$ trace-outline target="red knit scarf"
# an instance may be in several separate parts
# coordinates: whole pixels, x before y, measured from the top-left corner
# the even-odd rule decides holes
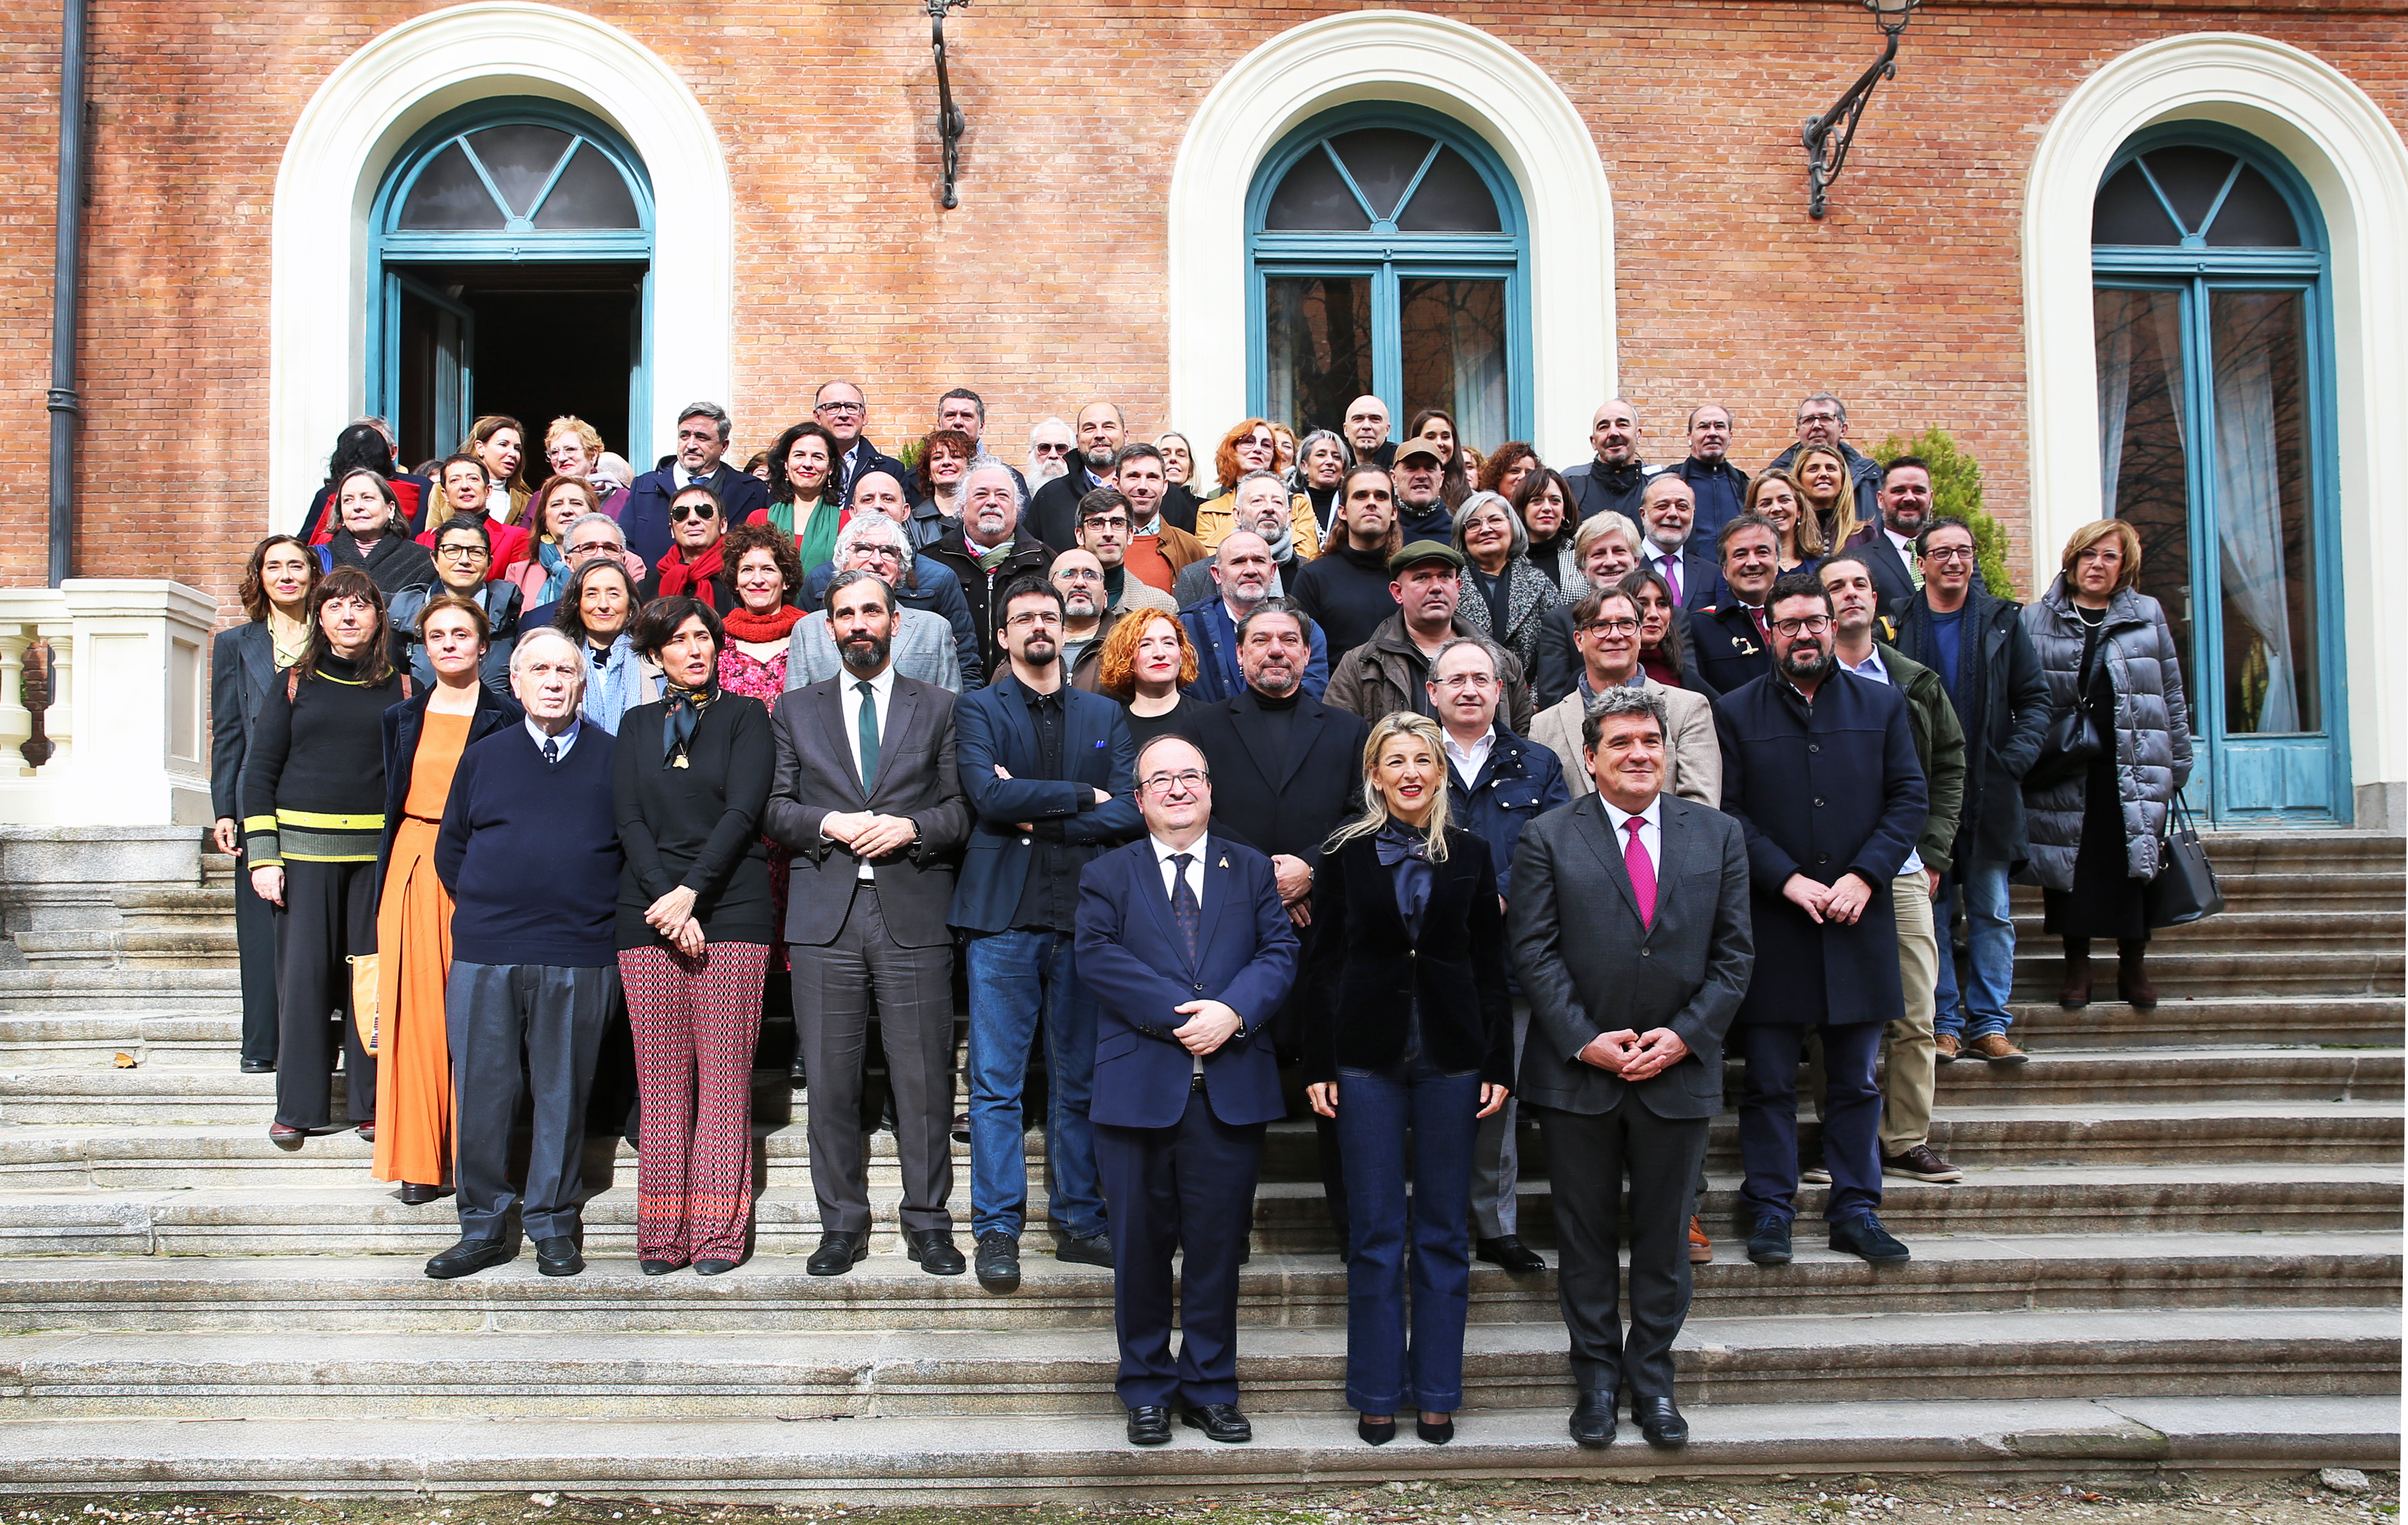
[[[673,596],[686,593],[714,577],[722,568],[724,542],[716,542],[697,559],[689,563],[684,558],[681,547],[673,547],[658,564],[659,578],[658,592],[660,596]]]
[[[781,641],[787,638],[794,625],[804,617],[804,611],[791,605],[781,604],[769,615],[757,615],[740,605],[722,615],[723,626],[732,639],[753,643]]]

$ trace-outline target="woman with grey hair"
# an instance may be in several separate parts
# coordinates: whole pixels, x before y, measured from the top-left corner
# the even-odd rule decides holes
[[[1326,540],[1336,516],[1339,484],[1350,461],[1344,440],[1328,429],[1314,429],[1304,435],[1297,444],[1295,464],[1288,474],[1288,486],[1311,511],[1321,537]]]
[[[1526,674],[1535,669],[1541,623],[1558,600],[1558,589],[1527,558],[1527,530],[1509,501],[1497,492],[1471,493],[1454,512],[1454,545],[1467,558],[1465,596],[1458,604],[1458,615],[1477,631],[1512,651],[1521,660]]]
[[[634,648],[629,632],[637,608],[635,584],[625,569],[617,560],[598,557],[575,569],[555,614],[554,626],[588,654],[589,662],[580,706],[581,717],[615,735],[624,711],[659,696],[658,669],[649,669]]]

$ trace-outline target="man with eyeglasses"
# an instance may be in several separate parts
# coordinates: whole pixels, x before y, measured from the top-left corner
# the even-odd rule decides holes
[[[491,554],[484,575],[487,580],[499,580],[509,569],[528,559],[532,550],[526,528],[492,519],[486,504],[490,493],[490,476],[483,463],[472,454],[464,452],[444,459],[437,474],[442,498],[431,514],[429,527],[415,539],[431,551],[437,550],[437,532],[442,524],[457,518],[481,522],[486,528]]]
[[[882,452],[865,435],[867,414],[865,392],[854,383],[843,380],[823,382],[813,396],[812,417],[837,439],[839,450],[831,469],[840,501],[846,501],[856,478],[869,471],[890,472],[908,496],[913,493],[917,477],[899,461]]]
[[[1253,1432],[1237,1400],[1239,1275],[1249,1247],[1266,1125],[1285,1116],[1268,1028],[1294,984],[1299,955],[1269,862],[1212,829],[1213,784],[1205,757],[1189,739],[1171,734],[1150,740],[1138,761],[1138,806],[1146,834],[1089,863],[1081,877],[1076,952],[1096,1005],[1094,1149],[1114,1237],[1114,1312],[1120,1357],[1116,1384],[1131,1445],[1161,1446],[1172,1439],[1171,1412],[1215,1442],[1246,1443]],[[1176,1257],[1181,1351],[1170,1351]]]
[[[639,601],[647,604],[657,597],[683,595],[698,598],[722,614],[736,602],[734,594],[721,586],[722,544],[726,530],[725,506],[709,488],[697,485],[678,490],[668,512],[673,543],[638,589]]]
[[[1643,488],[1656,470],[1647,466],[1639,453],[1643,428],[1629,402],[1615,398],[1599,406],[1593,418],[1590,438],[1595,454],[1593,461],[1570,467],[1562,474],[1583,520],[1611,509],[1638,523]]]
[[[1090,553],[1102,568],[1104,606],[1113,611],[1145,607],[1174,614],[1178,611],[1167,591],[1133,575],[1126,563],[1134,514],[1130,501],[1118,488],[1107,487],[1089,492],[1080,503],[1075,546]]]
[[[1830,1247],[1881,1264],[1906,1261],[1910,1253],[1878,1220],[1883,1181],[1877,1146],[1883,1100],[1873,1072],[1885,1025],[1904,1019],[1892,885],[1915,846],[1930,804],[1903,693],[1840,670],[1834,651],[1832,598],[1813,577],[1800,574],[1779,579],[1767,603],[1775,669],[1724,696],[1724,809],[1741,821],[1750,856],[1752,918],[1759,968],[1773,974],[1751,983],[1731,1033],[1747,1067],[1739,1112],[1743,1171],[1739,1226],[1756,1264],[1788,1264],[1799,1176],[1795,1089],[1808,1034],[1820,1040],[1826,1078],[1823,1134]]]
[[[1880,614],[1893,628],[1920,590],[1925,577],[1915,549],[1916,539],[1933,513],[1934,502],[1929,464],[1919,457],[1901,455],[1879,469],[1879,522],[1861,527],[1843,543],[1843,549],[1859,551],[1872,573],[1880,596]]]
[[[1371,636],[1335,664],[1326,701],[1372,722],[1393,712],[1411,711],[1437,718],[1426,686],[1431,663],[1450,639],[1480,633],[1457,615],[1465,557],[1451,546],[1429,539],[1409,543],[1390,560],[1392,615]],[[1512,652],[1499,652],[1508,721],[1516,734],[1526,734],[1533,717],[1533,705],[1521,663]]]
[[[1080,979],[1074,943],[1081,871],[1105,850],[1135,835],[1142,823],[1132,795],[1136,750],[1118,704],[1069,685],[1059,663],[1064,601],[1040,576],[1010,582],[996,601],[995,632],[1009,666],[991,685],[966,694],[956,710],[959,774],[975,818],[949,919],[967,935],[969,1012],[968,1066],[975,1273],[986,1291],[1010,1292],[1020,1285],[1020,1242],[1027,1207],[1024,1082],[1039,1025],[1045,1038],[1048,1112],[1044,1134],[1053,1180],[1047,1207],[1061,1234],[1056,1253],[1064,1261],[1109,1267],[1114,1264],[1096,1171],[1089,1109],[1096,1046],[1095,1000]],[[1010,490],[1000,473],[973,473],[973,481],[989,477]]]
[[[1025,577],[1041,578],[1054,557],[1054,547],[1030,534],[1023,520],[1024,504],[1010,474],[999,466],[975,466],[964,477],[962,520],[918,553],[955,574],[979,637],[980,671],[995,675],[1003,664],[996,636],[998,591]]]
[[[856,516],[839,532],[831,573],[817,582],[811,608],[790,633],[785,683],[789,691],[841,676],[844,669],[843,632],[824,609],[828,589],[853,573],[867,573],[885,584],[896,604],[886,635],[893,670],[925,684],[957,693],[976,685],[963,661],[977,662],[975,643],[968,643],[946,615],[900,596],[917,564],[901,528],[882,515]]]
[[[588,562],[598,556],[606,556],[628,569],[631,582],[641,584],[648,570],[641,560],[627,551],[624,533],[616,521],[601,512],[589,512],[572,520],[563,535],[563,557],[570,576]],[[527,610],[520,619],[521,633],[551,626],[559,607],[557,600]]]
[[[699,401],[685,406],[676,422],[676,454],[662,461],[656,469],[636,477],[619,517],[627,548],[648,563],[657,566],[675,541],[669,512],[679,492],[693,485],[709,489],[720,502],[724,523],[741,523],[754,511],[765,511],[768,506],[767,484],[725,463],[733,423],[725,409],[714,402]]]
[[[944,620],[953,631],[959,686],[978,687],[985,681],[976,627],[960,581],[951,569],[914,550],[910,529],[883,514],[855,514],[838,532],[830,562],[808,573],[796,605],[809,610],[820,607],[834,578],[846,571],[867,570],[887,582],[905,611],[931,614]],[[903,671],[930,682],[939,681],[907,665]]]
[[[1113,485],[1118,455],[1126,438],[1123,415],[1116,404],[1098,400],[1083,406],[1077,415],[1075,457],[1063,474],[1040,484],[1027,509],[1032,534],[1050,547],[1066,547],[1075,542],[1081,500],[1096,489]]]
[[[2030,855],[2020,779],[2039,754],[2051,716],[2046,682],[2018,605],[1982,587],[1973,531],[1953,515],[1928,520],[1917,539],[1925,582],[1898,626],[1898,649],[1940,672],[1967,738],[1967,772],[1952,860],[1942,884],[1935,1024],[1938,1062],[1950,1062],[1961,1054],[2011,1067],[2028,1057],[2007,1037],[2014,939],[2008,901],[2008,876]],[[1967,966],[1960,979],[1952,946],[1950,903],[1961,892],[1969,926]]]
[[[1884,1110],[1877,1140],[1884,1173],[1939,1183],[1960,1181],[1964,1174],[1930,1147],[1928,1133],[1936,1075],[1933,1020],[1940,950],[1932,908],[1942,877],[1951,866],[1966,773],[1964,734],[1941,676],[1876,639],[1875,590],[1870,569],[1856,553],[1842,552],[1824,561],[1814,571],[1834,603],[1834,653],[1842,671],[1892,687],[1905,694],[1917,757],[1926,777],[1929,803],[1916,843],[1889,890],[1898,925],[1898,953],[1904,1015],[1885,1029],[1881,1049]],[[1827,1173],[1815,1166],[1803,1173],[1808,1181]]]
[[[1728,596],[1692,619],[1693,653],[1700,678],[1715,694],[1727,695],[1772,668],[1768,599],[1779,575],[1779,532],[1768,519],[1744,513],[1725,525],[1718,538],[1722,578]]]
[[[1241,476],[1230,492],[1214,501],[1213,508],[1226,510],[1207,516],[1204,533],[1196,537],[1208,549],[1205,557],[1181,569],[1170,592],[1182,610],[1212,596],[1216,587],[1211,552],[1230,534],[1244,532],[1262,537],[1270,554],[1269,584],[1263,596],[1288,596],[1297,576],[1319,553],[1320,545],[1304,494],[1291,494],[1284,479],[1270,471],[1252,471]],[[1328,483],[1328,495],[1334,510],[1337,504],[1336,481]]]
[[[1075,449],[1075,443],[1069,425],[1056,417],[1047,417],[1031,429],[1025,482],[1034,482],[1039,487],[1066,474],[1069,466],[1069,459]]]
[[[1060,662],[1070,681],[1084,691],[1098,692],[1102,645],[1124,616],[1124,610],[1111,606],[1104,591],[1107,572],[1095,553],[1082,548],[1057,554],[1048,573],[1048,580],[1063,597],[1064,620]]]
[[[1846,442],[1849,427],[1845,404],[1832,393],[1819,392],[1799,403],[1796,416],[1797,441],[1770,462],[1767,469],[1789,469],[1801,449],[1808,445],[1824,445],[1838,449],[1848,467],[1854,483],[1856,520],[1869,522],[1878,520],[1880,512],[1879,499],[1882,472],[1880,464]]]
[[[1571,609],[1572,642],[1583,666],[1574,690],[1534,718],[1529,736],[1553,749],[1562,763],[1570,796],[1576,800],[1595,788],[1585,766],[1584,727],[1587,712],[1599,695],[1615,688],[1638,688],[1661,698],[1667,712],[1663,785],[1666,791],[1717,808],[1721,803],[1722,756],[1711,701],[1706,695],[1663,685],[1644,672],[1641,663],[1641,624],[1636,599],[1629,588],[1614,586],[1590,591]]]

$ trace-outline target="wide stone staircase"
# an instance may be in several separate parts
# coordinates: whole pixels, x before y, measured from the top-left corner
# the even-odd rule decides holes
[[[1797,1264],[1755,1268],[1729,1237],[1737,1190],[1733,1119],[1715,1124],[1704,1215],[1718,1242],[1680,1346],[1681,1397],[1697,1436],[1684,1454],[1651,1453],[1630,1431],[1607,1453],[1578,1451],[1562,1428],[1570,1394],[1553,1280],[1475,1266],[1464,1410],[1452,1446],[1360,1446],[1342,1401],[1345,1294],[1303,1121],[1273,1127],[1244,1289],[1241,1377],[1257,1440],[1221,1447],[1186,1430],[1160,1451],[1134,1451],[1120,1436],[1109,1273],[1057,1263],[1032,1232],[1023,1290],[1008,1297],[922,1273],[898,1252],[892,1134],[870,1141],[881,1223],[871,1260],[839,1279],[802,1274],[816,1231],[798,1099],[771,1070],[755,1085],[759,1193],[755,1255],[728,1276],[642,1278],[632,1261],[633,1151],[608,1138],[590,1147],[585,1275],[540,1278],[531,1257],[462,1282],[428,1281],[420,1263],[456,1236],[451,1202],[410,1207],[367,1176],[368,1147],[346,1133],[284,1154],[266,1141],[273,1077],[238,1075],[229,865],[182,832],[64,842],[17,827],[0,839],[0,1488],[25,1489],[499,1490],[1000,1496],[1437,1475],[1513,1477],[1937,1469],[2092,1475],[2159,1469],[2399,1465],[2402,1210],[2403,842],[2361,833],[2217,834],[2209,842],[2230,904],[2226,915],[2162,936],[2152,958],[2162,1005],[2056,1007],[2057,956],[2028,902],[2016,976],[2026,1067],[1943,1066],[1932,1142],[1968,1173],[1956,1187],[1891,1179],[1883,1213],[1915,1258],[1881,1269],[1821,1247],[1822,1188],[1804,1189]],[[1543,1147],[1526,1134],[1525,1237],[1552,1250]],[[966,1148],[954,1204],[967,1218]]]

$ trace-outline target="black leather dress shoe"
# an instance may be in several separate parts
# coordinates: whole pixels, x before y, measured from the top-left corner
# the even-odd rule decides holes
[[[1211,1441],[1231,1444],[1250,1442],[1253,1437],[1252,1426],[1235,1404],[1211,1404],[1182,1410],[1182,1422],[1188,1427],[1201,1430]]]
[[[796,1092],[807,1091],[808,1078],[803,1057],[798,1054],[791,1063],[789,1073],[789,1080],[790,1090]]]
[[[1548,1268],[1544,1260],[1523,1244],[1516,1235],[1508,1234],[1491,1238],[1479,1238],[1475,1245],[1475,1258],[1498,1265],[1510,1273],[1520,1274],[1542,1273]]]
[[[1638,1397],[1633,1402],[1634,1416],[1647,1443],[1652,1446],[1669,1448],[1685,1446],[1689,1438],[1689,1428],[1670,1397]]]
[[[274,1060],[244,1059],[240,1062],[240,1074],[275,1074],[276,1066]]]
[[[451,1279],[467,1276],[514,1260],[518,1252],[513,1245],[502,1238],[464,1237],[452,1247],[431,1259],[425,1265],[425,1276],[437,1279]]]
[[[1759,1265],[1789,1264],[1793,1259],[1791,1223],[1776,1215],[1768,1213],[1757,1219],[1747,1240],[1746,1254],[1751,1261]]]
[[[399,1188],[398,1200],[408,1205],[422,1205],[433,1203],[452,1194],[452,1189],[439,1186],[416,1183],[405,1183]]]
[[[639,1270],[645,1276],[657,1276],[666,1275],[681,1268],[682,1263],[666,1259],[648,1258],[639,1260]]]
[[[1056,1249],[1056,1258],[1062,1261],[1111,1268],[1114,1262],[1108,1231],[1082,1239],[1065,1239]]]
[[[560,1235],[535,1240],[538,1273],[550,1276],[568,1276],[580,1275],[586,1265],[573,1237]]]
[[[706,1276],[722,1275],[736,1269],[739,1262],[734,1260],[719,1258],[702,1258],[692,1261],[693,1268],[697,1275]]]
[[[1582,1391],[1570,1419],[1570,1434],[1579,1445],[1588,1447],[1601,1447],[1612,1443],[1617,1432],[1616,1409],[1617,1389],[1607,1388]]]
[[[1018,1242],[1015,1236],[999,1230],[991,1230],[978,1237],[975,1247],[975,1269],[979,1283],[986,1291],[1001,1293],[1016,1290],[1022,1282]]]
[[[1142,1447],[1161,1446],[1169,1443],[1172,1438],[1168,1406],[1157,1404],[1145,1404],[1131,1407],[1127,1412],[1126,1428],[1127,1438],[1132,1445]]]
[[[818,1246],[806,1261],[806,1273],[814,1276],[841,1276],[867,1257],[867,1233],[838,1231],[824,1233]]]
[[[948,1233],[941,1230],[907,1231],[907,1253],[911,1260],[919,1262],[927,1274],[939,1276],[959,1276],[967,1269],[967,1261]]]

